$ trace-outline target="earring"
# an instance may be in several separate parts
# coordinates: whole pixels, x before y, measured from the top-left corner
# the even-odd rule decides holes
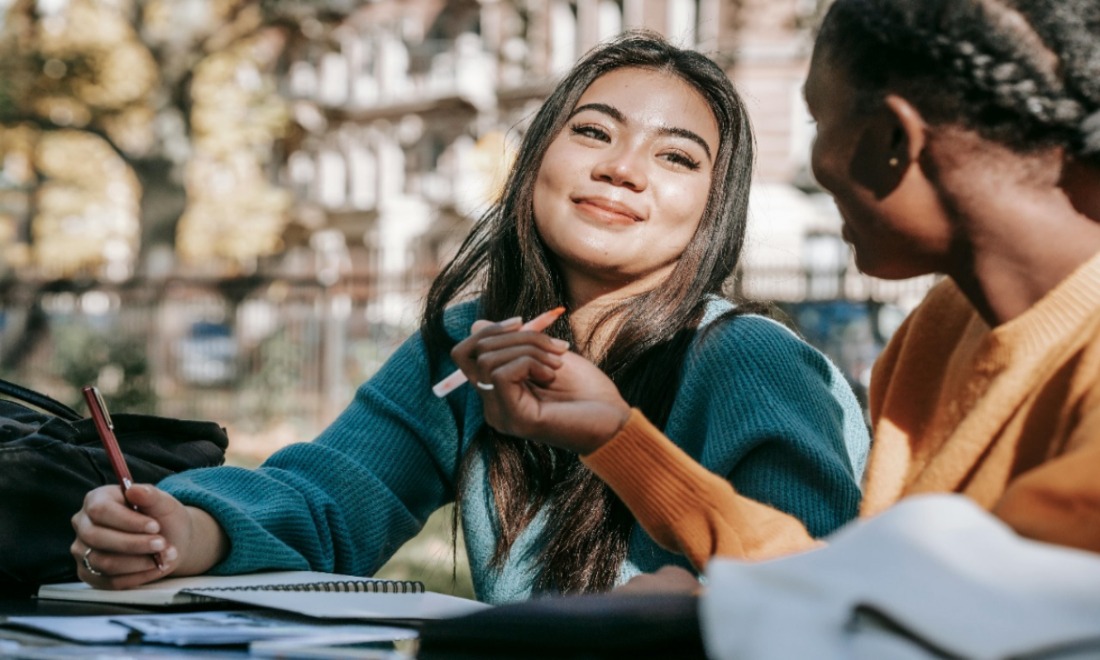
[[[893,168],[898,166],[900,160],[896,157],[891,157],[888,162],[889,166]]]

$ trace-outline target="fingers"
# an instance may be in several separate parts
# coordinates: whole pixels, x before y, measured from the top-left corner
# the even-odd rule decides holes
[[[111,589],[125,589],[141,585],[164,577],[164,572],[160,570],[149,556],[116,555],[91,549],[78,543],[74,543],[71,549],[73,555],[76,560],[78,577],[83,581],[98,588]]]
[[[490,328],[499,327],[502,331],[506,329],[512,329],[520,327],[520,320],[518,316],[498,323],[486,320],[478,320],[473,323],[471,327],[471,335],[476,334],[485,329]]]
[[[478,345],[481,340],[487,337],[504,332],[517,330],[520,326],[520,319],[515,318],[497,323],[481,320],[475,321],[471,328],[471,335],[454,346],[451,352],[452,358],[457,366],[470,378],[475,361],[478,353]]]
[[[166,495],[153,487],[145,485],[136,485],[130,489],[128,498],[123,495],[121,488],[114,486],[105,486],[94,489],[86,494],[82,509],[73,518],[74,529],[80,535],[81,529],[77,524],[83,524],[86,529],[90,527],[101,527],[134,533],[157,534],[160,530],[160,524],[155,516],[159,514],[164,515],[165,504],[156,496],[147,491],[154,491]],[[131,504],[138,506],[142,511],[135,511]]]
[[[166,539],[159,535],[139,531],[135,532],[125,531],[95,523],[89,516],[78,514],[74,522],[77,533],[75,544],[79,544],[106,552],[133,555],[147,555],[164,551],[167,546]],[[72,552],[83,552],[83,549],[74,548]]]
[[[562,359],[558,354],[546,351],[529,344],[507,346],[493,350],[488,350],[478,355],[475,368],[476,381],[495,383],[502,378],[508,382],[518,382],[524,379],[524,374],[529,373],[533,375],[540,366],[544,375],[548,369],[551,379],[553,371],[562,365]]]
[[[169,495],[149,485],[137,485],[128,490],[128,502],[119,486],[105,486],[92,490],[86,495],[83,507],[70,520],[77,536],[70,548],[81,578],[94,585],[115,588],[139,584],[163,576],[177,555],[177,551],[162,534],[163,522],[155,516],[167,518],[180,503]],[[130,504],[142,507],[143,511],[135,511]],[[165,565],[165,571],[157,567],[158,561]],[[90,570],[85,561],[95,562]]]
[[[613,592],[619,594],[633,594],[676,593],[696,595],[700,595],[702,591],[701,585],[696,577],[690,572],[682,568],[674,566],[665,566],[653,573],[637,575],[624,584],[614,589]]]
[[[165,516],[177,513],[180,506],[179,501],[169,494],[149,484],[136,484],[127,491],[125,499],[140,509],[141,513],[148,517],[158,520]]]
[[[453,348],[451,354],[453,360],[468,378],[476,382],[488,382],[488,374],[497,364],[526,354],[550,366],[560,366],[551,356],[561,355],[569,350],[569,343],[548,336],[540,332],[519,330],[522,326],[519,317],[496,323],[480,320],[471,325],[471,335]],[[511,349],[520,349],[494,357],[490,354]]]

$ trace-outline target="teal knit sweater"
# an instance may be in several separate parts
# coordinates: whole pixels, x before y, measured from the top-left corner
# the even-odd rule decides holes
[[[413,335],[358,391],[346,410],[312,442],[292,445],[275,453],[258,469],[223,467],[194,470],[164,479],[159,485],[185,503],[204,509],[217,519],[230,538],[229,555],[211,572],[229,574],[269,570],[313,570],[370,576],[443,504],[453,501],[457,461],[484,423],[479,397],[466,386],[441,400],[432,395],[430,386],[455,367],[448,358],[432,373],[420,335]],[[700,335],[686,359],[680,385],[665,432],[668,436],[711,471],[728,476],[739,493],[798,516],[815,536],[825,535],[856,516],[869,438],[857,399],[833,364],[783,326],[761,316],[743,315],[719,323]],[[475,461],[464,498],[462,525],[475,588],[479,599],[496,604],[531,597],[544,516],[540,514],[518,538],[503,569],[489,566],[496,540],[496,515],[483,461]],[[634,528],[620,580],[670,564],[686,565],[685,560],[658,547],[639,527]],[[468,302],[447,312],[447,327],[452,336],[464,336],[476,315],[476,306]],[[708,309],[706,323],[732,306],[716,299]]]

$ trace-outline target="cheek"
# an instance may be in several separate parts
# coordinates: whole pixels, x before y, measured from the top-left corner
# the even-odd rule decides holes
[[[706,208],[710,190],[710,180],[701,183],[669,185],[665,187],[662,204],[675,220],[681,232],[686,233],[690,236],[698,225]]]
[[[576,169],[575,163],[577,155],[560,135],[550,143],[542,157],[536,182],[541,181],[558,184],[572,170]]]
[[[570,168],[554,164],[572,162],[563,156],[556,147],[556,141],[550,145],[544,156],[534,181],[533,199],[536,209],[541,204],[549,203],[555,194],[561,194],[568,186],[568,177]]]
[[[819,185],[827,191],[831,193],[836,189],[836,183],[832,174],[835,170],[836,164],[832,162],[827,154],[829,153],[819,140],[815,140],[811,153],[811,157],[810,162],[812,174]]]
[[[560,246],[560,238],[563,214],[565,210],[562,205],[562,201],[565,197],[561,184],[551,169],[541,168],[539,172],[532,183],[531,202],[533,229],[552,252],[557,252]]]
[[[554,193],[557,187],[553,173],[549,168],[541,167],[533,182],[532,199],[532,204],[537,227],[540,216],[544,215],[548,209],[550,204],[554,198]]]

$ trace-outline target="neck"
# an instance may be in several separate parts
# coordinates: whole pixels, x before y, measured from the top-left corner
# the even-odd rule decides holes
[[[624,302],[653,290],[666,281],[673,270],[674,263],[635,278],[613,279],[598,279],[589,274],[575,271],[566,272],[564,277],[568,296],[570,325],[580,353],[589,359],[598,358],[615,332],[620,320],[618,316],[601,325],[600,321]]]
[[[1075,159],[1066,161],[1060,184],[1078,212],[1096,222],[1100,224],[1100,165]]]
[[[608,315],[622,298],[609,296],[586,299],[573,296],[569,318],[572,331],[576,339],[579,352],[590,359],[595,359],[601,355],[614,332],[618,319],[614,318],[601,325],[600,321]]]
[[[949,274],[990,326],[996,327],[1023,314],[1079,267],[1100,251],[1100,225],[1079,213],[1062,190],[1053,189],[1031,197],[1006,195],[989,204],[980,218],[969,221],[967,248],[956,260],[956,265]]]

